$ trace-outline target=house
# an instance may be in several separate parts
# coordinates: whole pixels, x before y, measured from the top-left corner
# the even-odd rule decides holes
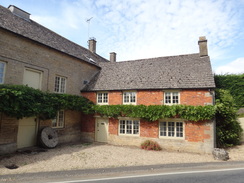
[[[180,104],[197,106],[214,105],[214,91],[215,85],[212,73],[207,47],[207,41],[205,37],[200,37],[199,44],[200,52],[193,54],[145,59],[131,61],[117,62],[115,52],[110,53],[110,61],[96,54],[96,43],[94,39],[89,40],[89,49],[80,46],[55,33],[30,19],[30,14],[12,5],[7,8],[0,6],[0,84],[24,85],[45,91],[57,93],[64,93],[84,96],[98,105],[175,105]],[[114,118],[94,114],[86,115],[80,112],[67,110],[58,112],[56,119],[50,120],[42,120],[36,117],[25,118],[19,120],[0,113],[0,154],[11,152],[21,148],[36,145],[37,134],[42,127],[47,126],[55,128],[58,133],[60,143],[65,143],[81,141],[95,141],[121,145],[138,145],[146,139],[156,140],[164,148],[182,151],[208,153],[212,151],[215,141],[215,120],[200,121],[196,123],[179,118],[162,119],[150,122],[144,119],[121,116]]]
[[[68,40],[30,19],[30,14],[12,5],[7,8],[0,6],[0,43],[1,47],[0,52],[0,84],[25,85],[44,91],[59,93],[64,93],[76,95],[80,95],[80,91],[85,85],[101,68],[97,63],[107,61],[107,60],[96,54],[95,39],[89,40],[89,50],[78,45]],[[43,121],[35,117],[18,120],[0,113],[0,154],[12,152],[20,148],[36,145],[36,140],[38,132],[43,126],[50,126],[56,129],[59,135],[59,142],[62,143],[77,141],[81,141],[80,127],[81,129],[81,113],[73,111],[59,111],[56,119]]]
[[[160,105],[175,105],[180,104],[197,106],[214,105],[214,91],[215,85],[207,49],[207,41],[205,37],[200,37],[199,44],[199,53],[193,54],[154,58],[120,62],[115,62],[116,55],[112,53],[110,62],[100,62],[99,65],[102,69],[100,71],[83,90],[81,94],[89,99],[98,105]],[[215,124],[214,120],[198,122],[193,122],[178,118],[165,119],[149,122],[142,119],[126,117],[121,116],[117,119],[106,117],[96,114],[95,116],[87,114],[86,118],[82,118],[82,136],[89,141],[94,141],[107,142],[111,144],[122,145],[134,145],[139,146],[144,140],[151,139],[157,141],[163,148],[180,151],[211,153],[215,142]]]

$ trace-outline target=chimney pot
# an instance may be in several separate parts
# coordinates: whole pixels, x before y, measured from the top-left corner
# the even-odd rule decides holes
[[[198,46],[199,44],[199,53],[200,57],[208,56],[208,55],[207,40],[205,36],[201,36],[200,38],[199,36]]]
[[[110,62],[116,62],[116,53],[115,52],[111,52],[110,55]]]
[[[96,42],[95,38],[91,38],[89,41],[89,49],[92,53],[96,53]]]
[[[10,5],[8,8],[11,12],[17,16],[18,16],[24,19],[29,21],[30,19],[30,14],[27,12],[13,5]]]

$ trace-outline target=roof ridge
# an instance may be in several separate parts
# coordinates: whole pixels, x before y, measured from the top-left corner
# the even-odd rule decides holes
[[[196,55],[199,55],[199,53],[192,53],[190,54],[174,55],[170,56],[166,56],[154,57],[141,59],[129,60],[120,61],[112,62],[104,62],[107,63],[123,63],[127,62],[125,63],[132,62],[136,62],[145,61],[158,60],[163,58],[164,59],[169,58],[184,57]],[[200,59],[200,56],[199,57]]]

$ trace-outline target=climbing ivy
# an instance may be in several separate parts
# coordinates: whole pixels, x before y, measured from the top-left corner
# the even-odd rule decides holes
[[[116,118],[120,116],[124,116],[144,119],[148,121],[155,121],[159,119],[167,118],[178,117],[191,121],[196,121],[209,120],[214,118],[215,112],[215,107],[211,105],[205,106],[200,106],[178,105],[169,106],[165,105],[151,105],[147,106],[143,105],[94,105],[93,108],[95,112],[103,116],[111,117]]]
[[[159,119],[175,117],[180,117],[187,120],[191,121],[195,121],[208,120],[213,118],[215,113],[215,107],[210,105],[208,106],[198,106],[176,105],[171,106],[161,105],[152,105],[148,106],[142,105],[94,105],[92,102],[85,98],[80,96],[64,94],[57,94],[53,93],[45,92],[25,86],[13,85],[0,85],[0,111],[10,116],[15,117],[19,119],[25,117],[37,116],[43,119],[51,119],[55,117],[58,110],[64,109],[71,110],[81,111],[87,114],[98,113],[101,115],[116,118],[119,116],[125,116],[130,117],[141,118],[150,121],[154,121]]]
[[[91,113],[92,105],[94,104],[87,99],[83,97],[74,95],[62,94],[51,93],[45,92],[25,86],[13,85],[0,85],[0,112],[2,112],[9,116],[18,118],[19,119],[25,117],[37,116],[43,119],[51,119],[55,117],[57,113],[57,111],[62,109],[82,111],[85,113]]]

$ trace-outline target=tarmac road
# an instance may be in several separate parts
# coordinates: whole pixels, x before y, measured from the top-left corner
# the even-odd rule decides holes
[[[126,167],[113,168],[99,169],[77,170],[70,171],[50,172],[30,173],[24,174],[6,175],[0,176],[0,183],[4,183],[8,182],[13,183],[52,183],[56,182],[61,183],[69,183],[90,182],[94,182],[105,183],[113,182],[118,183],[123,182],[144,182],[142,181],[151,182],[163,182],[175,182],[188,183],[195,182],[199,183],[208,182],[216,182],[216,179],[227,182],[220,182],[223,183],[227,183],[228,181],[235,182],[244,182],[244,161],[240,162],[230,162],[201,163],[179,164],[157,165],[144,166]],[[218,174],[220,178],[216,178]],[[236,180],[239,176],[240,180]],[[226,177],[221,180],[221,178]]]

